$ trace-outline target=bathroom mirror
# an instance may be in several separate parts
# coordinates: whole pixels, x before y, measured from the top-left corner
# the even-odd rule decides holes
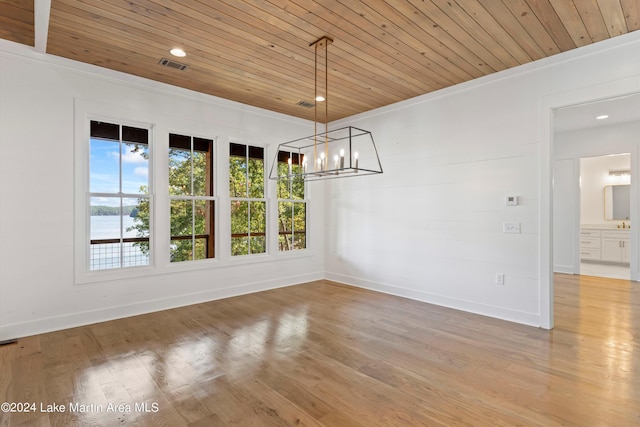
[[[629,220],[630,214],[630,185],[626,184],[627,185],[608,185],[604,187],[604,216],[606,220]]]

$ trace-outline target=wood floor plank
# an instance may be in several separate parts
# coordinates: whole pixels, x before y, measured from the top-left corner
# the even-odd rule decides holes
[[[320,281],[20,339],[18,343],[0,347],[0,400],[64,405],[75,410],[63,412],[0,413],[0,426],[54,425],[287,426],[531,426],[640,425],[640,284],[628,281],[556,274],[555,279],[555,330],[548,331],[330,282]]]
[[[0,402],[9,402],[9,390],[13,383],[13,363],[15,359],[15,354],[18,344],[14,343],[0,346]],[[4,411],[0,411],[0,426],[9,426],[10,424],[11,413]]]

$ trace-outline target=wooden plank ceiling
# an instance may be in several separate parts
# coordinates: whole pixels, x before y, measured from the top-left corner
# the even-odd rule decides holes
[[[46,53],[97,65],[306,119],[313,119],[313,108],[298,106],[299,101],[313,102],[314,84],[314,51],[308,44],[325,35],[335,39],[329,50],[329,119],[333,120],[366,111],[636,30],[640,28],[640,2],[635,0],[225,0],[52,0]],[[33,1],[0,0],[0,37],[33,46]],[[187,64],[188,68],[182,71],[161,66],[158,61],[164,57]],[[186,58],[174,58],[167,52],[174,47],[182,47],[187,53]]]
[[[34,5],[33,0],[0,0],[0,38],[27,45],[34,46]]]

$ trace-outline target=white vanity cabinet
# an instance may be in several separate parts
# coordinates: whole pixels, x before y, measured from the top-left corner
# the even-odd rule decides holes
[[[629,263],[630,257],[630,231],[627,229],[610,229],[582,228],[580,232],[580,256],[581,260],[600,261],[623,263]]]
[[[606,231],[602,231],[602,261],[606,261],[624,263],[628,263],[630,259],[629,249],[630,247],[630,232],[627,230],[608,230]]]

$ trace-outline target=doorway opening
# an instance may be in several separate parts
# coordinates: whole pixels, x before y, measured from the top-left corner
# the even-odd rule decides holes
[[[584,275],[630,280],[631,225],[630,220],[631,214],[630,205],[631,153],[623,153],[600,156],[584,157],[580,159],[580,173],[579,177],[580,225],[579,247],[580,255],[579,274]]]
[[[552,147],[553,179],[552,200],[553,206],[552,219],[553,237],[552,248],[554,273],[577,274],[636,281],[640,279],[638,272],[638,242],[640,237],[635,222],[638,217],[639,189],[632,178],[638,171],[638,150],[640,130],[640,93],[627,95],[553,109],[553,142]]]

